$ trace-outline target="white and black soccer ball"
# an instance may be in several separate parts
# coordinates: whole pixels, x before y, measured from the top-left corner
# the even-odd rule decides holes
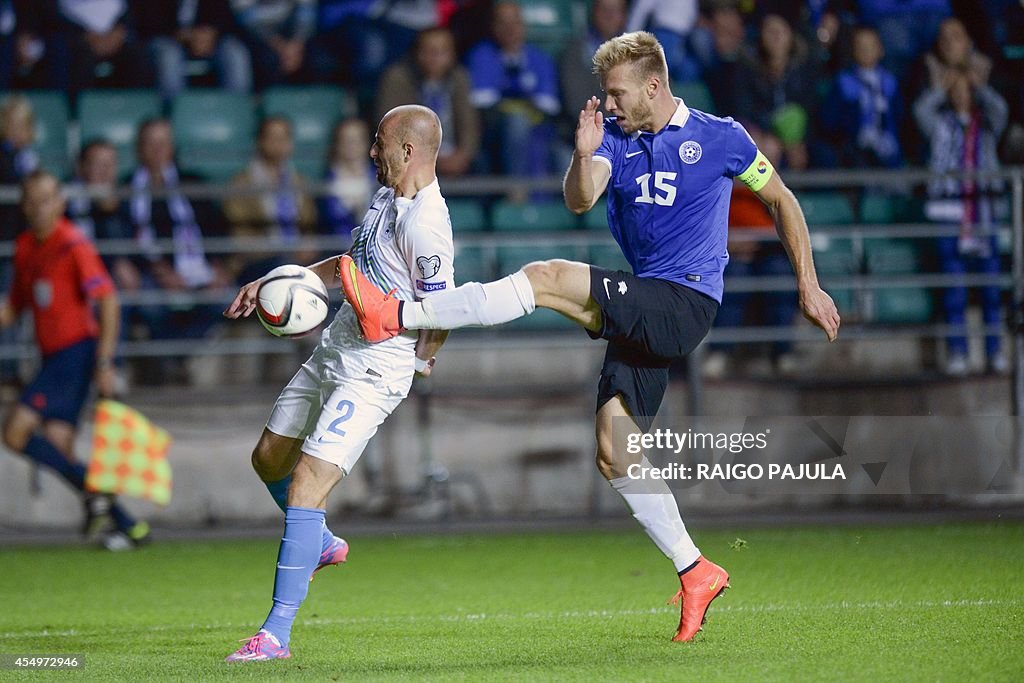
[[[302,337],[315,329],[327,318],[329,307],[329,295],[323,281],[309,269],[298,265],[284,265],[273,269],[264,277],[257,291],[256,312],[261,323],[273,335],[283,337]]]

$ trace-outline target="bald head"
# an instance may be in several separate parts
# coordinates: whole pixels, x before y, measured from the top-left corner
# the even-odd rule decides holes
[[[410,144],[428,159],[435,160],[441,144],[442,132],[439,118],[430,108],[414,104],[395,107],[385,114],[380,123],[382,129],[386,128],[390,136],[394,138],[398,145],[402,146]]]

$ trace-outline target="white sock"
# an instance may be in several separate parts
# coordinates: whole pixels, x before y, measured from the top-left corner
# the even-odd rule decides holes
[[[608,481],[623,498],[633,513],[634,517],[657,546],[673,563],[677,572],[684,570],[694,563],[700,556],[700,552],[691,539],[681,518],[674,496],[663,480],[635,479],[628,477],[621,477]]]
[[[532,287],[524,271],[520,270],[510,276],[485,284],[470,282],[452,290],[429,297],[420,302],[404,302],[402,306],[401,323],[405,329],[437,329],[448,330],[469,326],[490,326],[505,323],[533,312],[536,308]]]

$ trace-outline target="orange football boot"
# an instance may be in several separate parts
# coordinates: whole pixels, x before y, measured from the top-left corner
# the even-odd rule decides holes
[[[351,257],[346,254],[341,256],[338,269],[346,298],[356,313],[364,338],[371,343],[381,342],[394,337],[405,330],[399,323],[399,314],[401,302],[393,297],[395,290],[385,294],[360,272]]]
[[[700,556],[695,567],[680,576],[681,588],[668,603],[674,605],[682,601],[680,623],[676,634],[672,640],[679,642],[690,641],[702,627],[706,617],[706,613],[712,601],[721,595],[729,585],[729,575],[724,569]]]

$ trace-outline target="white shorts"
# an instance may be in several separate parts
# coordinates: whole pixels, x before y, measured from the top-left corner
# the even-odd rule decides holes
[[[279,395],[267,424],[267,429],[275,434],[290,438],[304,438],[302,452],[336,465],[347,475],[360,457],[367,444],[384,421],[407,395],[412,378],[397,387],[386,385],[369,377],[344,377],[332,372],[325,365],[320,347],[301,367]]]

